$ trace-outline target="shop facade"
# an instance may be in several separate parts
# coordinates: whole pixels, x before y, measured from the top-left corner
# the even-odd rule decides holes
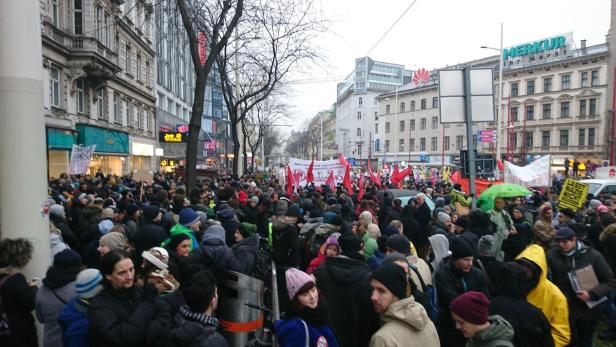
[[[47,127],[46,130],[47,145],[48,177],[58,178],[63,173],[68,173],[70,155],[73,145],[76,144],[77,139],[77,135],[76,131],[69,129]]]
[[[129,137],[130,155],[129,159],[130,159],[129,167],[131,172],[140,171],[157,171],[157,158],[155,155],[155,149],[157,146],[157,142],[149,138],[131,135]]]
[[[130,173],[129,146],[129,137],[127,133],[119,131],[82,124],[76,126],[78,133],[78,143],[85,146],[96,145],[88,173],[93,175],[100,171],[105,174],[124,175]]]

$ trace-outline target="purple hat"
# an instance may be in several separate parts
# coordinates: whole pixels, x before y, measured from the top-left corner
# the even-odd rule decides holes
[[[289,297],[292,301],[298,293],[306,284],[311,283],[315,284],[314,280],[311,276],[304,272],[295,268],[289,268],[285,273],[286,283]]]

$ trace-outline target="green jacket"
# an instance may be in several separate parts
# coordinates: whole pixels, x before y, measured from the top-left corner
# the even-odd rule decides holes
[[[375,253],[378,248],[378,244],[377,244],[376,240],[373,239],[369,237],[368,233],[366,232],[363,237],[364,247],[364,255],[366,260],[370,258]]]
[[[512,347],[514,346],[512,341],[514,336],[514,330],[510,323],[502,317],[498,315],[488,316],[489,327],[485,330],[477,332],[474,337],[469,339],[466,344],[466,347]]]

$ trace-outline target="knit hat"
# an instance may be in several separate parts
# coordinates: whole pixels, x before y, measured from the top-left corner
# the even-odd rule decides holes
[[[341,252],[340,246],[338,242],[338,236],[336,235],[332,235],[328,237],[325,243],[325,250],[331,246],[335,246],[339,255]]]
[[[114,217],[115,213],[115,212],[112,208],[108,207],[103,209],[101,215],[101,219],[111,219]]]
[[[407,297],[407,278],[403,268],[397,264],[390,263],[384,264],[377,268],[372,274],[372,279],[376,280],[382,284],[394,295],[399,299],[403,299]]]
[[[369,224],[367,228],[367,232],[370,238],[377,239],[381,236],[380,230],[377,224],[372,223],[370,224]]]
[[[407,263],[408,265],[408,261],[405,256],[399,253],[392,253],[387,255],[383,258],[381,265],[382,264],[383,265],[396,262],[397,261],[402,261]]]
[[[295,268],[289,268],[285,273],[287,289],[290,300],[293,300],[296,295],[302,287],[309,283],[315,283],[314,279],[309,275],[302,271]]]
[[[600,213],[608,213],[609,210],[607,206],[603,205],[599,205],[597,208],[597,211]]]
[[[473,291],[469,291],[460,295],[453,300],[450,305],[450,310],[462,319],[472,324],[479,325],[485,324],[488,320],[489,306],[489,300],[483,292]]]
[[[214,239],[220,240],[224,242],[225,242],[225,229],[220,225],[211,225],[210,227],[205,230],[205,232],[202,237],[202,242],[206,242],[207,240]]]
[[[222,221],[229,219],[234,219],[236,215],[234,210],[232,208],[228,207],[218,212],[217,213],[217,217]]]
[[[451,218],[447,213],[443,212],[439,212],[437,215],[438,222],[442,223],[443,224],[451,221]]]
[[[114,223],[110,220],[107,219],[103,220],[98,223],[98,227],[101,234],[107,234],[111,229],[114,225]]]
[[[386,236],[392,236],[400,234],[399,229],[395,226],[391,224],[389,224],[385,229],[383,234]]]
[[[410,243],[409,239],[406,236],[398,234],[388,238],[386,243],[387,247],[400,254],[407,256],[411,254]]]
[[[259,197],[257,196],[253,196],[250,198],[250,202],[254,202],[256,204],[260,203],[259,202]]]
[[[162,270],[166,270],[168,267],[169,255],[166,249],[159,247],[153,247],[147,251],[143,251],[141,255],[146,260],[151,263],[159,269]]]
[[[124,249],[126,243],[126,239],[123,233],[117,232],[109,232],[100,238],[99,244],[108,248],[112,250],[120,250]]]
[[[477,251],[478,255],[483,255],[494,256],[496,250],[494,249],[495,243],[495,237],[491,235],[484,235],[479,239],[478,244]]]
[[[473,248],[466,240],[460,237],[455,237],[450,240],[450,250],[452,254],[452,260],[456,260],[462,258],[469,257],[473,257],[475,256]]]
[[[366,225],[370,225],[368,224],[372,223],[372,214],[368,211],[363,211],[359,216],[359,222],[364,224]]]
[[[524,214],[524,209],[520,206],[515,206],[512,208],[512,212],[515,211],[517,211],[521,213],[522,214]]]
[[[52,215],[59,217],[65,218],[65,211],[63,206],[58,204],[53,204],[49,206],[49,213]]]
[[[470,222],[469,220],[466,216],[462,216],[458,218],[453,224],[464,229],[468,228],[470,226]]]
[[[160,209],[159,207],[154,205],[150,205],[145,208],[143,212],[144,219],[147,221],[151,221],[155,219],[158,215],[160,213]]]
[[[254,224],[246,222],[242,223],[241,223],[245,232],[250,235],[256,233],[257,229],[257,226]]]
[[[342,219],[340,215],[334,212],[328,211],[323,214],[323,222],[324,224],[328,224],[340,226],[342,223]],[[312,212],[311,215],[312,217]]]
[[[363,247],[363,242],[360,237],[352,233],[348,232],[341,235],[337,240],[340,247],[343,255],[350,254],[357,254]]]
[[[572,209],[566,208],[562,208],[564,209],[560,209],[560,213],[572,219],[575,217],[575,213]]]
[[[193,224],[200,220],[199,216],[195,211],[190,208],[184,208],[180,211],[179,216],[179,224],[180,224],[185,227],[189,227]]]
[[[103,289],[100,283],[103,278],[98,269],[89,268],[81,271],[77,276],[75,282],[75,287],[76,293],[79,298],[85,299],[89,299],[95,296]]]
[[[600,200],[596,199],[592,199],[589,204],[590,208],[595,209],[597,209],[598,206],[602,205],[602,202]]]
[[[81,257],[78,253],[71,249],[65,249],[60,252],[56,254],[53,259],[53,266],[56,267],[68,268],[69,267],[78,267],[82,265],[82,261]]]
[[[286,215],[288,207],[288,202],[285,200],[279,200],[276,202],[275,211],[275,215],[279,216],[283,216]]]
[[[293,217],[297,218],[300,217],[300,210],[298,205],[296,204],[290,204],[292,205],[288,206],[285,216],[289,217]]]

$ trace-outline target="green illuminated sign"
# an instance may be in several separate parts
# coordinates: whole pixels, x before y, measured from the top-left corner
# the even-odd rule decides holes
[[[526,55],[533,54],[566,47],[567,40],[565,36],[557,36],[552,38],[538,41],[532,43],[528,43],[516,46],[503,50],[503,59],[505,60],[509,58],[521,57]]]

